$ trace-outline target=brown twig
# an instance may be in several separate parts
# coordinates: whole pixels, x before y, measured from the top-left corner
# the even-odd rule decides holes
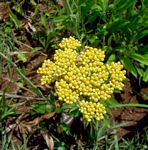
[[[23,99],[32,100],[33,99],[40,100],[44,100],[44,98],[40,98],[34,97],[25,96],[13,94],[11,94],[0,92],[0,96],[4,95],[5,97],[10,98]]]

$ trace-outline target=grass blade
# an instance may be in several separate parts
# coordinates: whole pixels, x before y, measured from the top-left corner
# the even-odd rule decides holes
[[[6,60],[14,67],[15,67],[19,75],[30,85],[32,89],[36,94],[37,96],[45,98],[40,90],[27,78],[20,70],[15,63],[12,62],[11,59],[10,59],[2,53],[0,51],[0,55]]]

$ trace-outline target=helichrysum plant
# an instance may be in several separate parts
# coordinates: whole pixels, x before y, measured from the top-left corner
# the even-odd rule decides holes
[[[108,100],[111,96],[115,89],[122,90],[123,86],[124,86],[123,81],[126,77],[125,76],[126,71],[123,69],[123,65],[119,62],[113,62],[110,64],[105,64],[104,61],[105,56],[104,52],[100,49],[95,48],[87,46],[86,45],[83,49],[80,42],[72,36],[68,38],[64,38],[59,45],[60,49],[56,50],[54,56],[53,61],[49,60],[49,59],[44,61],[43,65],[39,68],[37,72],[42,75],[41,80],[42,85],[48,84],[55,83],[55,92],[59,100],[65,103],[70,104],[76,103],[79,107],[79,111],[83,114],[84,118],[89,122],[94,118],[99,121],[103,119],[106,113],[105,106],[100,102],[103,101]]]

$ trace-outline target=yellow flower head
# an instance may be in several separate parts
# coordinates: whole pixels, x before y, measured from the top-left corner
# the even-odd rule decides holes
[[[79,41],[73,37],[70,36],[69,38],[63,38],[63,39],[59,45],[61,48],[68,49],[76,49],[81,46],[81,45],[80,41]]]
[[[82,113],[88,122],[89,122],[93,119],[91,118],[97,118],[95,119],[99,121],[103,119],[104,119],[104,115],[106,114],[105,108],[102,104],[98,102],[99,103],[95,103],[90,101],[90,102],[83,100],[80,102],[80,107],[79,109],[81,113]]]
[[[47,61],[46,59],[42,65],[42,67],[40,67],[37,71],[37,73],[42,75],[41,82],[42,85],[47,84],[51,84],[49,83],[54,82],[55,78],[54,80],[54,72],[55,64],[51,61],[48,59]]]
[[[110,64],[105,64],[104,61],[105,56],[104,52],[100,49],[94,48],[87,46],[79,53],[76,52],[76,49],[81,46],[81,42],[72,37],[64,38],[59,45],[61,49],[56,50],[54,57],[53,62],[49,60],[45,60],[42,66],[38,69],[37,73],[42,74],[41,81],[42,85],[46,84],[50,84],[51,82],[55,82],[55,92],[58,96],[59,100],[69,104],[79,103],[80,111],[89,122],[94,118],[100,120],[104,118],[104,114],[106,113],[105,108],[100,102],[102,100],[108,100],[111,96],[115,89],[122,90],[123,86],[123,80],[125,79],[125,75],[126,71],[123,69],[123,65],[119,62],[113,62]]]

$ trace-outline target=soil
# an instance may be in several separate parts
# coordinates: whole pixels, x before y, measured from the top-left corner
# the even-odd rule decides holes
[[[118,128],[118,137],[119,141],[122,137],[129,136],[130,136],[137,131],[141,131],[145,128],[148,127],[148,121],[147,123],[148,115],[148,109],[135,107],[131,107],[127,108],[120,108],[112,109],[112,111],[113,115],[118,123],[128,122],[126,126],[121,128]],[[142,84],[140,88],[136,80],[134,81],[136,82],[131,82],[127,81],[125,84],[123,91],[122,90],[121,94],[115,95],[115,98],[123,104],[127,104],[131,103],[135,104],[139,103],[148,104],[148,100],[147,102],[146,94],[148,97],[148,89],[147,85]],[[145,95],[145,98],[143,98],[143,95]]]

